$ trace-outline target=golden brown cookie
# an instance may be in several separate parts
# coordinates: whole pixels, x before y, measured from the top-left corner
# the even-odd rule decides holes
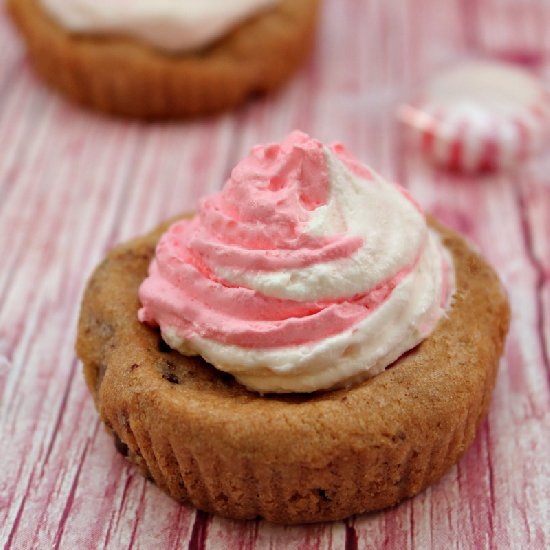
[[[38,71],[50,85],[77,102],[107,113],[149,119],[182,117],[216,112],[236,106],[252,95],[274,90],[285,82],[309,54],[314,38],[319,0],[283,0],[274,8],[250,19],[208,47],[190,53],[170,54],[154,49],[135,40],[117,36],[112,37],[74,34],[57,24],[41,7],[39,0],[7,0],[8,9],[26,41],[30,58]]]
[[[495,272],[457,234],[434,223],[455,261],[457,289],[449,314],[423,343],[411,350],[380,375],[349,389],[310,394],[261,396],[240,386],[232,377],[213,368],[199,358],[189,358],[167,348],[157,331],[137,322],[138,288],[146,274],[156,243],[166,226],[114,249],[91,276],[84,298],[78,332],[77,352],[84,364],[85,376],[101,418],[115,438],[118,449],[146,475],[178,501],[189,502],[200,509],[235,518],[263,517],[274,522],[292,523],[334,520],[354,514],[386,507],[414,495],[441,477],[461,456],[474,439],[476,429],[487,412],[509,320],[507,297]]]

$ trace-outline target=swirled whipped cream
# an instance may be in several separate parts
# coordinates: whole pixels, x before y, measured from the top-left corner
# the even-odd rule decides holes
[[[378,374],[429,334],[444,313],[453,285],[451,262],[436,233],[430,230],[420,209],[403,188],[387,182],[353,158],[339,143],[328,147],[300,132],[291,133],[283,143],[256,147],[234,169],[222,191],[203,200],[194,219],[173,224],[160,239],[147,277],[140,287],[140,321],[160,326],[165,342],[185,355],[199,355],[217,368],[230,373],[246,387],[261,392],[308,392],[342,386]]]
[[[275,5],[279,0],[40,0],[47,12],[66,29],[76,33],[88,33],[106,35],[121,35],[131,37],[163,50],[175,52],[201,48],[221,37],[247,18]]]

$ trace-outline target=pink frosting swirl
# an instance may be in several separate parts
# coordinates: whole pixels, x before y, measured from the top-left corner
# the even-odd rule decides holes
[[[355,160],[340,144],[327,147],[302,133],[294,132],[282,143],[256,147],[234,169],[222,191],[202,200],[195,218],[174,223],[160,239],[147,277],[140,287],[140,321],[159,326],[168,344],[184,353],[201,355],[216,367],[234,373],[242,383],[259,391],[310,391],[327,388],[359,376],[374,375],[427,335],[443,313],[446,302],[448,265],[437,236],[429,231],[420,208],[404,189],[388,183]]]
[[[362,293],[337,300],[299,301],[266,296],[254,289],[234,285],[216,274],[220,267],[236,270],[273,271],[289,268],[298,268],[349,257],[362,246],[363,238],[345,232],[328,236],[316,236],[306,231],[312,211],[326,204],[329,196],[329,186],[326,157],[322,143],[295,131],[280,145],[255,146],[249,155],[236,166],[222,191],[203,200],[196,218],[175,223],[161,238],[148,277],[141,286],[139,295],[143,306],[138,315],[141,321],[175,328],[182,339],[191,340],[196,335],[223,343],[253,348],[283,347],[318,341],[352,327],[384,301],[403,277],[416,265],[419,256],[393,276]],[[363,179],[371,180],[371,172],[359,163],[339,144],[329,148],[349,169]]]

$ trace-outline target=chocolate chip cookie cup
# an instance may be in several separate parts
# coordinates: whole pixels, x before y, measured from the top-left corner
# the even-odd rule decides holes
[[[456,463],[475,438],[476,429],[487,412],[510,317],[506,295],[494,270],[456,234],[424,216],[410,197],[352,159],[340,146],[325,147],[303,135],[294,135],[281,145],[255,149],[250,157],[237,166],[222,193],[203,202],[198,213],[115,248],[92,275],[84,297],[79,324],[77,350],[101,418],[128,459],[172,497],[206,511],[233,518],[261,518],[287,524],[333,520],[390,506],[425,489]],[[373,274],[365,271],[366,290],[357,294],[352,271],[335,286],[319,272],[315,288],[324,299],[312,297],[313,289],[302,288],[302,299],[274,297],[277,279],[288,294],[293,291],[282,274],[325,264],[343,273],[357,265],[364,253],[378,256],[378,275],[385,278],[373,285]],[[351,195],[357,199],[370,192],[381,201],[387,199],[403,216],[380,218],[362,235],[352,213],[334,216]],[[378,346],[354,338],[405,305],[410,316],[394,340],[379,331]],[[251,203],[274,228],[265,208],[274,203],[285,216],[269,239],[257,222],[249,226]],[[263,270],[251,262],[262,236],[271,242],[292,242],[296,245],[263,255]],[[220,293],[232,291],[231,299],[248,308],[246,288],[263,284],[266,293],[253,292],[264,307],[241,311]],[[257,199],[234,211],[232,197],[252,188]],[[274,359],[289,356],[291,348],[299,349],[304,362],[283,367]],[[405,240],[412,262],[399,249],[400,223],[412,223]],[[393,341],[403,342],[406,334],[410,348],[392,358]],[[260,349],[269,352],[257,367],[243,368]],[[376,250],[373,226],[384,227],[383,249]],[[341,325],[323,324],[321,316],[336,313]],[[214,238],[223,239],[228,248],[206,246]],[[238,321],[244,318],[255,330],[244,333]],[[369,207],[361,203],[356,215],[368,218]],[[218,363],[216,346],[225,346],[224,361]],[[235,323],[220,322],[222,313],[236,318]],[[247,287],[227,283],[238,275]],[[296,306],[307,313],[284,316]],[[235,268],[245,258],[249,271]],[[312,216],[324,215],[322,224],[313,223]],[[227,222],[235,231],[231,234],[221,230]],[[265,340],[268,331],[274,337],[270,347]],[[175,296],[166,290],[171,284],[177,286]],[[260,232],[253,237],[247,230],[252,227]],[[329,301],[325,294],[343,294]],[[315,355],[320,349],[331,361]],[[365,369],[356,372],[359,357]],[[186,272],[190,264],[197,273]]]

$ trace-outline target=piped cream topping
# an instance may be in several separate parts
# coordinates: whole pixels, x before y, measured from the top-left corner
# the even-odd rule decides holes
[[[204,199],[195,218],[175,223],[161,238],[148,277],[140,287],[140,320],[160,327],[167,344],[185,354],[200,355],[217,368],[229,372],[250,389],[262,392],[307,392],[340,386],[377,374],[428,335],[444,313],[452,288],[452,264],[436,233],[428,229],[423,212],[403,188],[387,182],[354,159],[341,145],[326,146],[300,132],[294,132],[282,143],[256,147],[234,169],[222,192]]]

